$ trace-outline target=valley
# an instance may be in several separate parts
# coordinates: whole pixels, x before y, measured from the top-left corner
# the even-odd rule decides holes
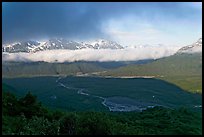
[[[6,78],[25,77],[50,76],[77,76],[81,77],[86,76],[96,77],[115,78],[141,78],[139,77],[148,78],[154,78],[163,80],[176,85],[185,90],[189,92],[202,94],[202,53],[196,53],[192,54],[177,54],[167,57],[155,60],[150,60],[130,62],[87,62],[83,61],[79,62],[56,63],[38,62],[3,62],[2,67],[2,76]]]
[[[3,79],[3,83],[14,88],[17,95],[21,96],[30,91],[35,95],[37,95],[42,103],[52,108],[65,110],[66,111],[75,110],[79,111],[86,110],[105,111],[109,110],[114,111],[140,111],[145,109],[149,107],[161,106],[174,109],[183,106],[187,107],[191,109],[196,109],[195,106],[201,105],[201,96],[198,94],[192,94],[182,90],[174,85],[167,83],[163,81],[150,78],[147,79],[143,78],[132,78],[128,79],[112,78],[86,77],[75,77],[70,76],[66,77],[44,77],[22,78],[11,78],[13,79],[5,78]]]
[[[78,2],[2,2],[2,119],[2,135],[202,135],[202,34],[202,2]]]

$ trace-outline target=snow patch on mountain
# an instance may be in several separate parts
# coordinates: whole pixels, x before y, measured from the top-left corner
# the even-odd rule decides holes
[[[202,39],[201,37],[198,41],[190,45],[183,47],[177,51],[177,54],[188,53],[189,54],[193,53],[197,53],[202,52]]]

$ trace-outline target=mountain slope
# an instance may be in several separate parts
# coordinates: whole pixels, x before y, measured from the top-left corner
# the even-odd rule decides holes
[[[141,65],[130,65],[125,67],[121,67],[117,69],[111,70],[105,73],[100,74],[106,76],[153,76],[156,78],[162,79],[175,84],[186,90],[193,92],[197,92],[202,93],[202,53],[195,53],[193,54],[177,54],[169,57],[163,58],[153,62],[147,64]]]
[[[201,37],[198,41],[190,45],[183,47],[182,48],[178,50],[177,54],[188,53],[195,53],[199,52],[197,53],[202,52],[202,39]]]
[[[100,62],[94,61],[90,62],[82,61],[69,63],[69,62],[62,63],[58,63],[38,62],[2,62],[2,76],[5,77],[11,77],[30,76],[39,76],[44,75],[48,76],[59,75],[74,75],[82,73],[90,73],[108,70],[109,69],[117,68],[122,66],[126,66],[129,64],[143,64],[154,61],[152,60],[139,60],[141,61],[123,62],[125,61],[113,62]]]
[[[3,62],[2,67],[2,76],[5,77],[19,77],[38,76],[45,76],[64,75],[73,75],[86,73],[93,72],[102,71],[106,70],[106,69],[96,64],[92,63],[83,62],[67,63],[55,63],[37,62],[26,62],[28,63],[22,62]]]

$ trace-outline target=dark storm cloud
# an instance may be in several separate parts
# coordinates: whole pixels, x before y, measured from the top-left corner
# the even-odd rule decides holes
[[[84,9],[85,11],[80,10],[76,3],[9,3],[4,5],[3,12],[3,40],[7,41],[14,40],[33,38],[50,37],[79,37],[83,34],[85,38],[86,37],[97,34],[100,35],[100,19],[98,15],[97,17],[97,12],[92,12],[88,9]]]
[[[3,3],[2,21],[3,37],[3,42],[9,42],[22,40],[33,39],[37,39],[55,37],[63,37],[73,39],[80,39],[99,38],[104,38],[108,37],[104,32],[104,28],[102,28],[102,24],[112,18],[117,18],[130,14],[128,13],[134,14],[140,16],[144,16],[148,15],[149,20],[152,20],[153,14],[159,11],[168,11],[164,14],[176,12],[176,7],[179,5],[175,3],[163,3],[162,6],[166,8],[157,8],[161,7],[161,3],[121,3],[90,3],[86,2],[82,3],[71,2],[65,2],[41,3],[43,2],[35,3],[31,2],[23,3],[13,3]],[[186,11],[184,15],[180,10],[179,15],[180,17],[185,16]],[[175,8],[172,11],[172,5]],[[148,10],[148,14],[146,13]]]
[[[35,39],[51,37],[81,38],[86,39],[92,37],[105,37],[102,30],[101,25],[102,22],[112,15],[119,13],[118,8],[111,8],[111,4],[89,3],[72,3],[68,2],[56,3],[34,3],[28,2],[30,3],[3,3],[3,40],[4,42],[8,41],[12,41],[30,39]],[[120,7],[120,3],[117,7]]]

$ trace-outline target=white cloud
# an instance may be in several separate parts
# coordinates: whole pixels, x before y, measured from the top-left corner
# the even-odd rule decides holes
[[[178,47],[174,47],[156,46],[146,46],[148,47],[138,48],[130,48],[113,50],[109,49],[102,49],[98,50],[92,49],[72,50],[52,50],[42,51],[34,53],[3,53],[2,56],[2,60],[5,61],[36,61],[55,62],[56,60],[59,62],[64,62],[85,61],[101,61],[99,62],[108,61],[134,61],[146,59],[155,59],[167,56],[169,56],[175,53],[178,49]]]
[[[134,15],[130,16],[128,16],[118,19],[113,19],[109,20],[106,24],[103,25],[104,31],[106,34],[110,36],[113,40],[118,42],[123,45],[127,46],[138,45],[150,44],[167,43],[166,37],[167,37],[165,33],[161,30],[160,30],[148,21],[147,20],[142,18],[142,17],[139,18]]]
[[[170,16],[168,19],[167,15],[161,14],[135,14],[137,13],[117,18],[113,18],[104,23],[103,26],[104,33],[108,35],[110,39],[116,41],[122,45],[127,46],[137,45],[152,44],[157,44],[161,43],[166,45],[177,46],[185,46],[192,43],[201,37],[202,31],[202,25],[201,16],[198,11],[190,10],[189,11],[186,9],[197,9],[201,8],[202,3],[190,3],[186,4],[179,3],[179,6],[186,12],[185,16],[182,12],[181,17],[174,15],[177,11],[176,10],[171,14],[168,15]],[[199,13],[198,15],[194,13]]]

